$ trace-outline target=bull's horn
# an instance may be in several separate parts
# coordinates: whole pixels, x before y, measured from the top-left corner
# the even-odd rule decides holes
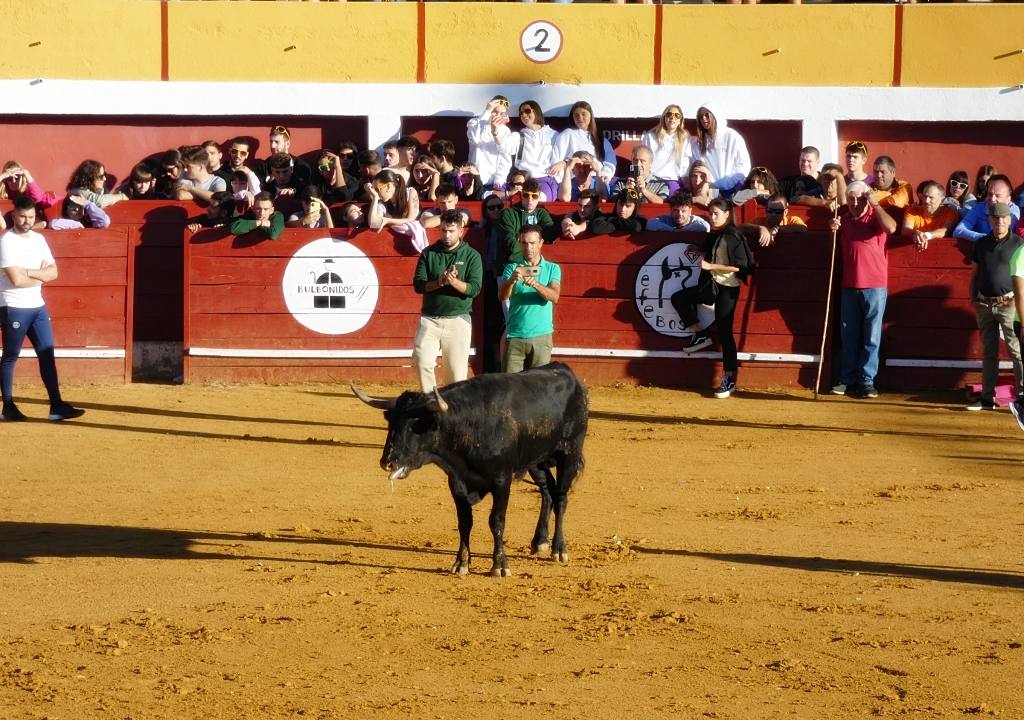
[[[364,403],[378,409],[385,410],[389,410],[395,407],[397,402],[397,398],[386,399],[384,398],[376,398],[368,396],[352,383],[350,386],[354,394]]]
[[[439,412],[444,413],[448,412],[449,408],[448,404],[444,400],[440,395],[437,387],[435,384],[434,391],[434,398]]]

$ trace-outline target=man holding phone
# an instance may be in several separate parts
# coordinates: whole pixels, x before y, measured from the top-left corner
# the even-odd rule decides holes
[[[638,145],[633,148],[629,176],[618,180],[612,188],[612,195],[618,195],[624,190],[633,190],[640,194],[644,203],[662,204],[669,195],[667,182],[652,176],[651,172],[653,164],[653,151],[648,146]]]
[[[509,308],[503,368],[504,372],[517,372],[550,363],[553,346],[553,310],[560,297],[561,270],[558,265],[543,258],[541,252],[543,240],[538,225],[525,225],[519,229],[518,239],[523,258],[520,262],[507,262],[503,274],[503,283],[499,291],[500,300],[509,302]]]
[[[441,215],[440,227],[441,231],[440,240],[424,249],[418,261],[413,280],[414,290],[423,296],[422,308],[412,358],[414,369],[418,375],[422,391],[426,393],[432,392],[436,385],[435,369],[439,350],[444,359],[444,380],[446,385],[467,379],[472,326],[471,317],[473,299],[480,291],[483,280],[483,265],[480,253],[461,240],[465,218],[458,210],[445,210]]]

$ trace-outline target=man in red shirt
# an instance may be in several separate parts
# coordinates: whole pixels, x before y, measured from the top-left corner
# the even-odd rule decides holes
[[[843,353],[841,384],[833,387],[832,392],[859,398],[877,398],[874,380],[878,370],[882,324],[887,296],[887,243],[889,235],[897,231],[897,223],[879,204],[874,192],[863,181],[853,181],[847,188],[846,205],[832,222],[832,230],[838,232],[842,259],[841,316]]]

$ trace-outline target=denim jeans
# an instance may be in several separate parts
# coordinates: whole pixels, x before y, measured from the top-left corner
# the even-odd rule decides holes
[[[841,334],[843,347],[842,366],[842,383],[849,386],[858,385],[873,385],[879,366],[879,351],[883,319],[887,296],[887,288],[843,288],[841,292]]]

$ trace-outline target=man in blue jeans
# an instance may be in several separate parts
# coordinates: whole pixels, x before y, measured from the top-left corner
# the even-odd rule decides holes
[[[882,323],[886,304],[888,272],[886,246],[889,236],[897,230],[897,223],[880,205],[873,192],[864,182],[854,181],[847,187],[846,204],[832,223],[832,230],[838,233],[842,260],[841,320],[843,352],[841,384],[832,387],[832,393],[859,398],[874,398],[878,395],[874,382],[878,370]]]
[[[43,236],[33,230],[36,219],[35,205],[31,198],[23,196],[15,200],[12,214],[13,228],[0,237],[0,313],[3,347],[0,363],[0,392],[2,396],[2,411],[0,417],[3,421],[23,421],[27,419],[13,401],[14,368],[27,335],[37,355],[42,378],[50,399],[49,421],[59,421],[79,417],[85,412],[62,401],[59,388],[50,318],[42,296],[42,284],[58,279],[57,266]]]

